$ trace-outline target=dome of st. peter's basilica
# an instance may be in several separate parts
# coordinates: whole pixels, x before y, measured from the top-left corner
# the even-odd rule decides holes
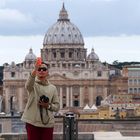
[[[68,15],[66,9],[65,11],[64,3],[61,12],[60,10],[59,18],[55,24],[49,28],[46,34],[45,35],[43,43],[44,47],[46,45],[58,45],[62,44],[67,45],[67,44],[69,45],[73,44],[74,45],[82,45],[82,46],[84,45],[84,41],[81,33],[77,27],[72,23],[70,21],[68,18]]]

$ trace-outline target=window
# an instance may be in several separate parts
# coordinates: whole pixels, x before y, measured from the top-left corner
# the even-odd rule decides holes
[[[62,96],[63,108],[66,107],[66,87],[62,87]]]
[[[129,88],[129,93],[133,93],[133,89],[131,88]]]
[[[102,72],[101,71],[97,71],[97,76],[100,77],[102,76]]]
[[[52,67],[55,67],[55,64],[52,64]]]
[[[134,93],[137,93],[137,88],[134,88]]]
[[[65,54],[63,51],[61,54],[61,58],[64,58]]]
[[[140,79],[138,79],[138,83],[140,86]]]
[[[63,97],[64,101],[66,98],[66,96],[64,94]]]
[[[77,98],[80,96],[76,95],[73,97],[77,99]]]
[[[65,68],[66,68],[66,64],[62,64],[62,67]]]
[[[72,58],[72,52],[69,52],[69,58]]]
[[[15,72],[11,72],[11,77],[15,77]]]
[[[77,100],[74,101],[74,106],[77,107],[79,106],[79,101]]]
[[[137,82],[137,79],[134,79],[134,83],[136,86]]]
[[[131,78],[129,81],[129,85],[132,85],[133,82]]]
[[[53,53],[54,57],[55,59],[56,57],[56,53]]]
[[[63,108],[67,106],[66,105],[64,102],[63,107]]]

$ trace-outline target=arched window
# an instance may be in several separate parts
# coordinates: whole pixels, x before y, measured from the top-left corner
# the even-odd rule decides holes
[[[100,106],[101,105],[101,101],[104,99],[100,96],[97,96],[96,99],[96,106]]]

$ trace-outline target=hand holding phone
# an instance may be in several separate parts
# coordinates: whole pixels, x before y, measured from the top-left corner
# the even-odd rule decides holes
[[[42,63],[42,58],[41,57],[37,57],[35,65],[38,66],[40,66]]]
[[[42,58],[41,57],[37,57],[36,61],[35,62],[34,68],[31,73],[31,75],[35,77],[36,75],[36,73],[39,67],[41,66],[42,62]]]

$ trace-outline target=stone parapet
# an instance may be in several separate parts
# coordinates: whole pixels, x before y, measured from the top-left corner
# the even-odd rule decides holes
[[[4,133],[0,135],[0,140],[27,140],[27,136],[26,133],[21,133],[23,134],[17,133]],[[78,137],[78,140],[94,140],[94,136],[93,133],[80,133]],[[54,138],[52,139],[57,140],[63,140],[63,134],[61,133],[54,133],[54,137],[53,135]]]

